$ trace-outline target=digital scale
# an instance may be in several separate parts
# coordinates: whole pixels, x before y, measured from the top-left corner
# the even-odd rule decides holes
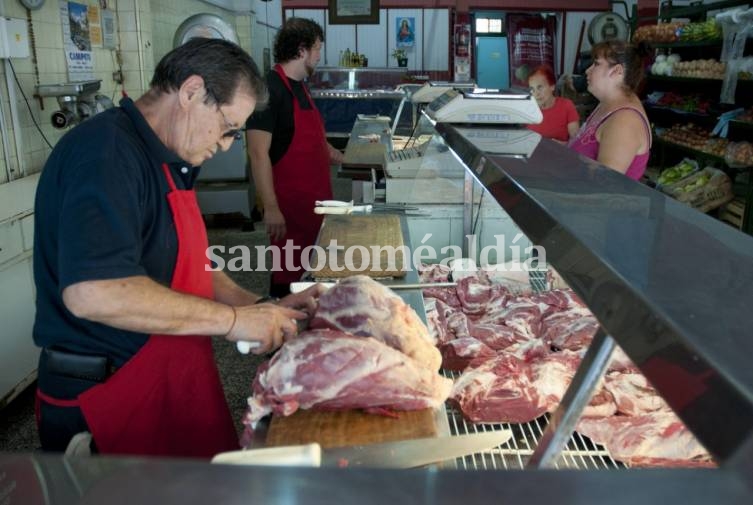
[[[511,90],[485,89],[478,88],[473,90],[447,90],[428,105],[425,111],[429,118],[438,123],[468,123],[491,124],[536,124],[541,122],[543,117],[540,109],[534,97],[528,92],[516,92]]]
[[[456,131],[484,153],[502,156],[521,158],[530,158],[543,136],[526,128],[471,128],[455,127]]]
[[[454,89],[459,90],[461,89],[472,90],[476,88],[475,83],[471,82],[467,83],[463,83],[444,81],[429,81],[411,95],[411,101],[414,103],[428,104],[446,92]]]
[[[417,147],[408,147],[404,149],[387,152],[385,162],[385,171],[388,178],[449,178],[462,178],[465,168],[445,145],[427,142]]]

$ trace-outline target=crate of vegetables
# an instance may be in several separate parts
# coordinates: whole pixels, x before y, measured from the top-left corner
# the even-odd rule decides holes
[[[679,187],[683,182],[687,178],[699,170],[699,166],[696,161],[688,158],[685,158],[679,163],[661,172],[657,180],[657,187],[661,188],[670,188]]]
[[[661,188],[661,190],[677,200],[697,209],[702,212],[707,212],[728,202],[734,198],[731,179],[722,171],[711,167],[707,167],[702,170],[670,186]]]

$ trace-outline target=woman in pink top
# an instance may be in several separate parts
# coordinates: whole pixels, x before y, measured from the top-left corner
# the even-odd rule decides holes
[[[528,83],[532,93],[542,111],[543,119],[541,123],[528,125],[528,128],[538,133],[544,137],[553,139],[562,142],[566,142],[574,137],[578,130],[580,119],[577,111],[572,101],[568,99],[555,96],[554,92],[556,82],[553,70],[547,65],[542,65],[533,71],[528,78]]]
[[[589,91],[599,100],[599,104],[583,125],[576,136],[568,145],[576,151],[610,168],[620,172],[635,180],[639,180],[645,170],[649,158],[651,143],[651,132],[644,108],[636,94],[636,90],[643,78],[643,58],[647,51],[647,46],[641,45],[637,48],[625,42],[613,40],[596,44],[592,49],[593,63],[586,71]]]

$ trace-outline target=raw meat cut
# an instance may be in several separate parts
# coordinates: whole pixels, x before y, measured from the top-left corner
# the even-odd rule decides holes
[[[340,330],[358,336],[371,336],[404,353],[432,371],[437,371],[441,364],[441,355],[434,345],[429,331],[414,310],[388,288],[367,276],[353,276],[342,280],[321,295],[318,308],[310,323],[311,329],[326,328]]]
[[[532,383],[530,367],[520,359],[508,356],[501,356],[482,363],[474,368],[466,370],[455,382],[449,400],[457,406],[467,420],[476,423],[500,423],[504,422],[521,423],[535,419],[546,412]]]
[[[533,386],[537,391],[548,412],[553,413],[561,402],[567,389],[570,385],[581,362],[581,358],[577,353],[570,351],[553,353],[531,363],[533,382]],[[616,406],[611,394],[600,383],[582,414],[583,417],[601,417],[613,415],[616,411]]]
[[[490,281],[485,277],[473,276],[469,276],[457,281],[456,292],[460,301],[463,312],[467,315],[477,315],[482,314],[488,310],[491,306],[503,306],[508,296],[508,292],[499,286],[492,285]]]
[[[431,288],[423,288],[423,294],[424,298],[431,298],[443,301],[447,305],[456,309],[457,310],[461,310],[461,303],[455,287],[435,287]]]
[[[371,337],[358,337],[336,330],[315,330],[301,333],[298,337],[285,343],[270,361],[260,367],[252,387],[252,395],[248,400],[249,409],[243,423],[253,427],[257,421],[268,414],[289,415],[299,409],[315,408],[322,410],[370,409],[413,410],[439,407],[450,393],[453,382],[422,366],[402,353]]]
[[[497,354],[490,348],[478,340],[472,337],[465,337],[452,340],[444,344],[439,347],[443,359],[442,364],[442,368],[446,370],[457,371],[463,371],[472,361],[477,362],[480,360],[494,358]]]
[[[541,324],[541,308],[538,304],[525,297],[519,297],[504,305],[501,304],[495,307],[489,307],[487,311],[478,319],[478,322],[483,323],[503,324],[513,329],[523,337],[527,339],[538,338]]]
[[[636,463],[644,466],[652,461],[667,466],[682,466],[682,460],[710,461],[710,456],[681,421],[672,412],[659,412],[638,416],[626,416],[620,415],[604,418],[584,418],[577,423],[576,431],[588,437],[594,442],[604,445],[614,459],[629,464]],[[676,464],[669,465],[669,461]]]
[[[611,392],[615,400],[618,412],[625,415],[634,416],[659,411],[671,412],[671,409],[659,395],[643,374],[639,373],[631,373],[611,372],[606,377],[605,387]]]
[[[545,304],[550,306],[542,311],[544,317],[550,313],[563,311],[568,309],[581,308],[585,308],[584,304],[580,301],[572,290],[566,289],[553,290],[545,291],[531,295],[530,298],[534,303]]]
[[[558,349],[566,349],[576,351],[586,348],[591,342],[595,333],[599,326],[597,320],[586,308],[572,308],[567,310],[550,314],[541,321],[541,336],[543,340]]]
[[[469,330],[471,336],[479,340],[495,351],[503,350],[517,343],[529,341],[511,328],[503,324],[485,323],[473,323]]]
[[[419,273],[419,282],[424,283],[445,282],[449,281],[451,270],[448,265],[436,264],[421,264],[418,269]]]

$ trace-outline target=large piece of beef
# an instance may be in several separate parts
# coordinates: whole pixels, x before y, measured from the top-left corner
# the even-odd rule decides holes
[[[570,351],[563,351],[555,353],[551,353],[542,358],[533,361],[530,365],[532,369],[533,385],[547,410],[550,414],[557,409],[567,389],[570,385],[581,362],[580,354]],[[600,384],[582,413],[583,417],[601,417],[613,415],[617,409],[612,395]]]
[[[615,460],[642,466],[683,466],[683,461],[700,462],[710,462],[710,456],[681,421],[671,412],[657,412],[638,416],[626,416],[620,415],[603,418],[584,418],[577,423],[576,431],[588,437],[595,442],[604,445]]]
[[[450,393],[453,382],[422,366],[404,354],[372,338],[358,337],[334,330],[314,330],[301,333],[298,337],[285,343],[269,362],[260,367],[252,387],[252,395],[248,400],[249,408],[244,423],[251,426],[268,414],[289,415],[299,409],[339,410],[360,409],[414,410],[440,406]]]
[[[619,413],[630,416],[635,416],[660,411],[671,412],[671,408],[665,402],[643,374],[639,372],[610,372],[606,377],[606,387],[614,397]]]
[[[430,370],[435,371],[439,370],[441,363],[441,356],[432,339],[428,329],[413,309],[387,287],[366,276],[353,276],[342,280],[322,295],[319,299],[319,306],[310,323],[311,329],[336,329],[358,336],[370,336],[402,352]]]
[[[546,412],[546,408],[532,383],[531,368],[522,360],[509,356],[501,356],[489,360],[474,368],[465,371],[456,381],[453,387],[450,399],[459,409],[467,420],[478,423],[500,423],[504,422],[519,423],[531,421]]]

